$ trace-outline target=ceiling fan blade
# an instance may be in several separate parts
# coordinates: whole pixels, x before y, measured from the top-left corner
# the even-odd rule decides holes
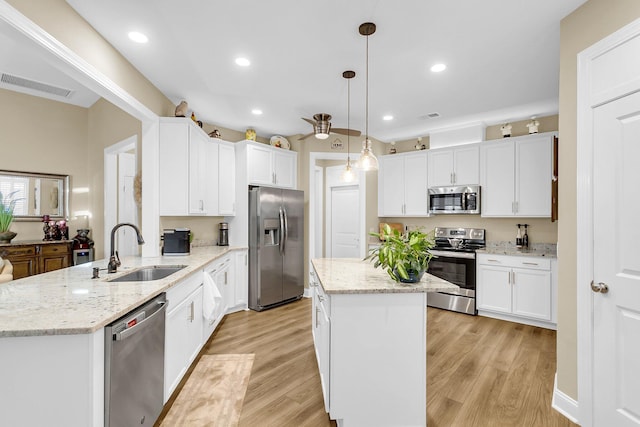
[[[304,118],[301,118],[310,124],[314,126],[316,126],[316,121],[306,118],[302,117]]]
[[[315,135],[315,132],[314,132],[307,134],[298,138],[298,140],[303,140],[313,135]]]
[[[332,128],[331,131],[333,133],[341,134],[343,135],[356,136],[356,137],[361,135],[361,132],[357,130],[352,129],[340,128]]]

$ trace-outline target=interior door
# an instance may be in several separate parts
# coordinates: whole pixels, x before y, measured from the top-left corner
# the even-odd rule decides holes
[[[118,223],[132,223],[137,225],[137,209],[134,198],[134,181],[136,170],[136,156],[131,153],[118,153]],[[117,232],[118,244],[118,251],[120,256],[138,255],[138,246],[135,231],[129,227],[123,227]]]
[[[640,93],[635,93],[595,108],[593,112],[594,151],[593,160],[593,225],[594,243],[593,290],[592,307],[593,339],[593,426],[640,426],[640,316],[640,229],[638,225],[638,213],[640,209],[640,199],[637,187],[640,182],[640,169],[637,164],[640,157]]]
[[[331,207],[331,251],[328,256],[335,258],[358,258],[360,255],[360,243],[359,239],[360,225],[360,220],[359,185],[353,185],[351,186],[344,186],[330,187]]]

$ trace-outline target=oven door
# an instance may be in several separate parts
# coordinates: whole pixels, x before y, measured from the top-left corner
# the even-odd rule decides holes
[[[438,255],[430,260],[427,272],[433,275],[448,281],[460,287],[460,291],[447,291],[448,294],[460,295],[474,298],[476,286],[476,269],[475,254],[459,252],[454,253],[442,251],[435,251],[431,250],[432,254]]]

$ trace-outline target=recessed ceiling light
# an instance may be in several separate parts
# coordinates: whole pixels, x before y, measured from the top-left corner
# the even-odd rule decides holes
[[[263,111],[259,109],[253,109],[252,112],[252,114],[257,115],[262,115],[263,113]]]
[[[237,65],[245,67],[250,65],[250,61],[246,58],[242,57],[239,57],[235,59],[235,61]]]
[[[149,38],[145,35],[141,33],[136,31],[133,31],[128,33],[128,37],[133,41],[137,43],[147,43]]]
[[[445,64],[439,63],[434,65],[429,69],[433,72],[441,72],[445,70],[447,68]]]
[[[389,121],[393,120],[394,117],[391,115],[386,115],[382,117],[384,121]]]

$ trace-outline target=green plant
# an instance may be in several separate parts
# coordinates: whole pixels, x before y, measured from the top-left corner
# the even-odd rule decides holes
[[[10,193],[5,196],[0,191],[0,232],[4,232],[8,231],[13,221],[14,217],[13,213],[15,205],[18,200],[13,197],[18,191],[15,191]]]
[[[433,256],[429,251],[435,244],[433,232],[426,233],[418,229],[409,231],[402,233],[396,229],[392,230],[389,225],[385,225],[380,233],[369,233],[373,236],[378,237],[381,241],[380,246],[371,250],[369,254],[365,259],[374,261],[374,267],[381,267],[386,270],[390,277],[396,281],[412,281],[411,278],[420,277],[427,270],[429,262]]]

